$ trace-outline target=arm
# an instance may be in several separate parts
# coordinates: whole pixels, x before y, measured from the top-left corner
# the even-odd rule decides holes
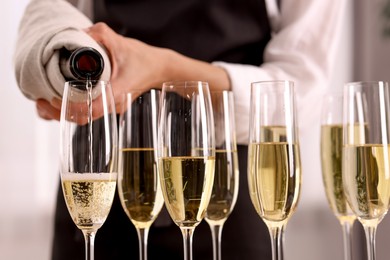
[[[65,0],[32,0],[27,7],[20,24],[19,32],[14,57],[16,80],[23,94],[27,97],[33,100],[41,99],[50,100],[54,97],[61,97],[65,80],[60,71],[59,64],[59,49],[64,48],[72,50],[82,46],[88,46],[96,48],[102,53],[105,58],[107,66],[103,77],[108,79],[110,74],[110,69],[109,60],[100,46],[82,30],[92,24],[90,20]]]

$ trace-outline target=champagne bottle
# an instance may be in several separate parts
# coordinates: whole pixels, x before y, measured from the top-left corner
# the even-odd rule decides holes
[[[104,61],[102,55],[95,49],[91,47],[81,47],[74,50],[75,51],[70,51],[65,49],[61,50],[60,57],[60,68],[63,75],[66,80],[72,80],[76,79],[83,80],[89,79],[92,80],[99,79],[103,71],[104,67]]]

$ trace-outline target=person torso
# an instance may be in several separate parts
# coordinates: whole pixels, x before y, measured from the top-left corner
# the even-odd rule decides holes
[[[271,36],[271,31],[268,19],[265,0],[168,0],[164,1],[158,0],[94,0],[94,22],[105,22],[118,33],[128,37],[135,38],[155,46],[169,48],[189,57],[209,62],[218,61],[255,65],[260,65],[263,61],[263,51]]]

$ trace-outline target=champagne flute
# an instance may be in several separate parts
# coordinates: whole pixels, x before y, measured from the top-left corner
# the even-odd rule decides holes
[[[110,211],[116,189],[117,171],[117,128],[115,106],[110,83],[102,81],[73,81],[65,83],[61,112],[60,125],[60,171],[63,193],[68,210],[75,224],[83,233],[85,240],[85,250],[86,260],[94,260],[94,241],[97,231],[104,223]]]
[[[139,241],[139,260],[147,260],[147,247],[148,235],[150,227],[158,215],[164,203],[158,176],[157,167],[157,118],[159,110],[159,105],[160,91],[153,89],[145,93],[140,90],[133,90],[123,95],[121,114],[119,121],[119,146],[118,185],[119,197],[123,208],[130,220],[136,228]]]
[[[390,134],[389,130],[390,124],[389,87],[386,82],[377,82],[353,82],[345,84],[344,89],[343,136],[343,185],[349,205],[363,226],[366,236],[368,259],[375,260],[376,256],[375,249],[375,239],[377,227],[388,211],[390,194],[390,155],[389,144]]]
[[[161,102],[161,115],[159,125],[158,151],[159,173],[165,205],[173,221],[180,228],[183,237],[184,255],[184,260],[192,260],[192,248],[193,234],[195,229],[204,217],[210,200],[214,178],[215,156],[214,124],[212,108],[208,83],[197,81],[187,81],[183,82],[168,82],[163,84]]]
[[[292,81],[275,81],[255,82],[251,84],[250,123],[250,131],[248,157],[248,177],[250,196],[255,209],[267,226],[269,230],[271,238],[273,260],[282,260],[284,256],[283,249],[284,232],[287,222],[295,210],[299,198],[301,182],[301,169],[297,122],[295,109],[294,86]]]
[[[223,226],[233,209],[237,199],[239,184],[239,177],[237,149],[235,130],[234,109],[234,104],[233,93],[229,91],[211,91],[211,96],[213,109],[215,130],[216,146],[215,172],[214,181],[210,202],[206,213],[205,220],[209,225],[212,233],[213,247],[213,260],[221,260],[221,239]]]
[[[356,219],[356,217],[348,205],[342,183],[342,130],[343,108],[343,98],[342,93],[331,93],[324,98],[324,102],[322,106],[321,133],[321,139],[320,143],[321,151],[322,177],[328,203],[330,208],[341,224],[343,232],[344,252],[344,260],[352,260],[352,234],[351,230]]]

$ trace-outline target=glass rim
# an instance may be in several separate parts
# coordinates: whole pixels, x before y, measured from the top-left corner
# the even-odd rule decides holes
[[[276,93],[280,92],[281,93],[286,91],[288,92],[295,93],[295,85],[294,81],[288,80],[269,80],[265,81],[260,81],[252,82],[250,88],[252,95],[255,95],[255,93],[264,93],[262,92]]]
[[[120,95],[126,95],[124,96],[134,93],[141,93],[158,92],[162,92],[162,90],[161,89],[153,88],[149,89],[133,88],[135,89],[126,90],[126,91],[119,94]]]
[[[374,80],[370,81],[360,81],[348,82],[344,84],[344,88],[343,90],[344,94],[347,93],[356,92],[360,92],[373,91],[377,89],[389,89],[389,85],[388,81],[377,81]]]
[[[211,94],[216,93],[234,93],[233,90],[217,90],[215,89],[211,90],[210,88],[210,92]]]
[[[251,83],[252,86],[256,85],[267,84],[272,84],[276,83],[277,84],[282,83],[286,84],[286,83],[294,85],[295,84],[294,81],[290,80],[287,80],[279,79],[277,80],[269,80],[257,81],[251,82]]]
[[[85,79],[72,79],[74,80],[65,81],[65,85],[77,84],[81,84],[81,83],[85,84],[86,82],[90,82],[95,84],[98,83],[110,84],[110,81],[106,80],[98,79],[93,79],[89,80]]]
[[[356,85],[363,85],[361,86],[368,84],[380,84],[378,83],[386,84],[387,86],[388,82],[389,81],[381,80],[370,80],[366,81],[354,81],[348,82],[344,84],[345,86]]]
[[[163,82],[162,85],[163,89],[165,87],[173,86],[177,87],[181,86],[182,87],[187,87],[188,84],[188,87],[198,86],[200,85],[205,86],[210,84],[206,81],[196,80],[180,80],[176,81],[174,80],[172,81]]]
[[[252,82],[250,86],[251,92],[254,93],[259,91],[260,92],[266,91],[273,92],[279,92],[290,91],[294,93],[295,91],[295,85],[294,81],[288,80],[266,80],[264,81],[260,81]]]

